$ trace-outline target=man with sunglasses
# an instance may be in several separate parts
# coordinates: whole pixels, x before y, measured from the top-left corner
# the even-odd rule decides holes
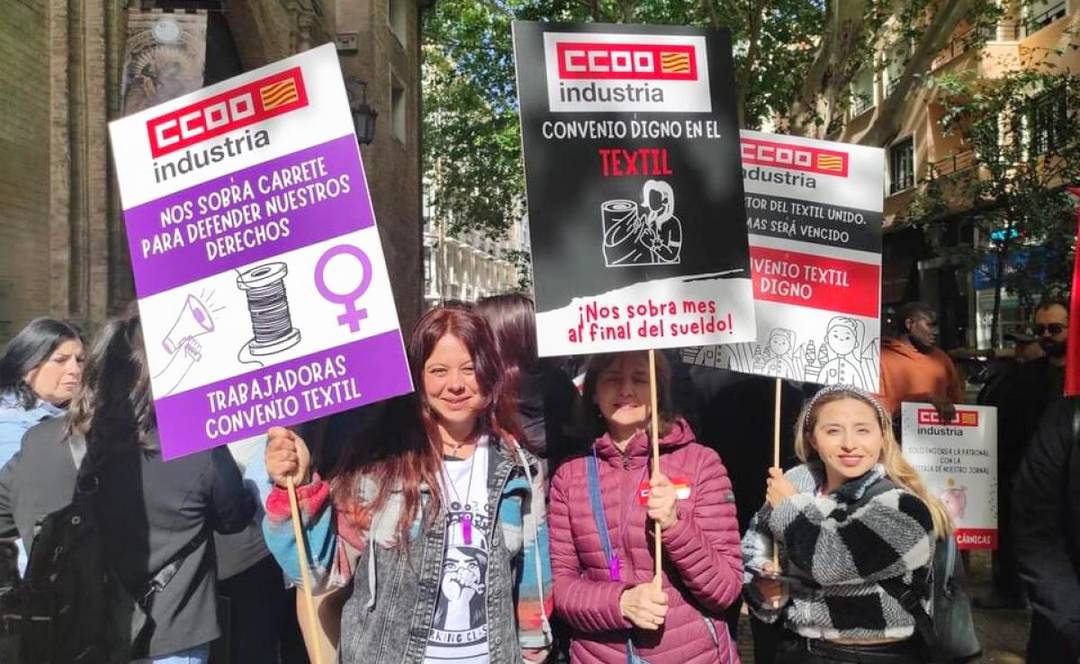
[[[974,603],[985,608],[1019,608],[1028,605],[1020,579],[1016,557],[1012,517],[1012,487],[1015,474],[1043,415],[1049,406],[1063,397],[1068,325],[1068,308],[1060,302],[1047,301],[1036,308],[1031,329],[1045,355],[1017,365],[1002,386],[986,397],[986,404],[998,407],[998,452],[999,546],[994,558],[993,580],[995,589],[989,597],[976,599]]]
[[[1041,306],[1036,312],[1033,332],[1046,354],[1049,366],[1054,367],[1055,379],[1061,382],[1063,387],[1068,324],[1068,309],[1061,303],[1050,303]]]

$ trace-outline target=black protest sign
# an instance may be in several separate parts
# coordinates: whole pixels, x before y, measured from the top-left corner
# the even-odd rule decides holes
[[[515,22],[514,39],[522,126],[540,355],[561,355],[748,341],[755,337],[754,319],[729,32],[685,27]]]

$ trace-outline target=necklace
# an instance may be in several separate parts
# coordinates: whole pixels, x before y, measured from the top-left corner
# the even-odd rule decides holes
[[[444,462],[443,469],[446,483],[458,504],[462,506],[463,512],[461,519],[462,534],[463,540],[466,545],[472,545],[472,521],[473,517],[470,503],[469,505],[468,500],[471,495],[471,487],[476,460],[479,450],[479,445],[470,458],[470,464],[466,490],[466,500],[462,501],[457,491],[454,483],[448,472]]]
[[[454,443],[449,451],[448,455],[460,460],[462,458],[457,455],[461,448],[467,445],[473,445],[477,442],[474,434],[470,434],[463,439]],[[443,445],[445,454],[445,448],[450,446],[444,440]]]
[[[463,440],[455,444],[449,452],[448,455],[458,459],[462,459],[458,455],[459,450],[464,446],[468,444],[473,444],[465,440]]]

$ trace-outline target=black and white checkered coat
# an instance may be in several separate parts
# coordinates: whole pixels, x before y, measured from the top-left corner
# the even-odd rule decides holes
[[[818,488],[825,485],[824,470],[819,461],[794,468],[785,474],[799,492],[773,510],[767,504],[755,515],[742,542],[745,582],[751,583],[753,569],[760,570],[765,562],[772,562],[774,538],[779,541],[781,565],[785,575],[806,579],[808,583],[790,587],[790,600],[778,610],[762,605],[753,592],[746,592],[749,606],[759,618],[771,623],[782,617],[787,628],[805,637],[821,639],[874,639],[911,637],[915,629],[914,619],[877,582],[898,577],[910,584],[913,572],[930,564],[935,540],[931,516],[925,503],[913,494],[900,488],[885,491],[858,505],[866,489],[886,476],[880,463],[860,478],[849,481],[831,495],[818,495]]]

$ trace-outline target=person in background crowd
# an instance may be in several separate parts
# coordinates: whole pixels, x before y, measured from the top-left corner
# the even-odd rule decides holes
[[[802,464],[785,473],[775,466],[768,471],[767,500],[742,540],[748,603],[752,611],[767,622],[782,621],[791,634],[779,647],[778,664],[822,664],[869,661],[896,664],[916,664],[924,661],[914,619],[880,583],[899,578],[907,586],[932,563],[935,538],[948,535],[952,529],[945,507],[930,494],[914,469],[904,460],[894,436],[888,412],[872,395],[856,388],[829,385],[808,402],[800,418],[794,446]],[[779,546],[780,571],[773,568],[774,540]],[[787,575],[782,582],[771,575],[782,571]]]
[[[84,349],[81,331],[69,323],[52,318],[38,318],[29,323],[7,343],[0,358],[0,465],[6,464],[18,451],[23,435],[33,426],[46,419],[62,415],[67,406],[76,395],[81,384]],[[9,586],[16,573],[10,565],[0,570],[0,586]],[[18,542],[18,572],[24,571],[26,566],[25,546]]]
[[[932,403],[943,421],[951,421],[955,413],[955,405],[964,401],[963,383],[951,358],[935,345],[937,340],[937,315],[927,304],[912,301],[897,310],[896,321],[899,328],[897,336],[883,340],[881,356],[881,394],[883,403],[893,418],[899,417],[903,401]]]
[[[45,420],[62,415],[81,384],[83,356],[83,343],[81,332],[69,323],[51,318],[38,318],[29,323],[8,341],[0,357],[0,465],[5,464],[18,452],[24,434],[33,426]],[[26,549],[21,539],[0,541],[0,593],[12,589],[27,566]],[[14,660],[18,645],[16,636],[4,635],[0,637],[0,661]]]
[[[199,542],[184,559],[172,580],[152,597],[151,607],[152,631],[141,664],[201,664],[207,661],[210,643],[220,635],[216,605],[215,553],[208,534],[240,532],[255,514],[256,498],[245,487],[229,450],[223,447],[166,461],[162,460],[147,365],[137,310],[132,306],[127,313],[108,322],[98,335],[85,367],[85,387],[70,409],[70,423],[55,419],[30,431],[24,440],[18,467],[12,469],[17,494],[58,491],[42,477],[31,473],[40,467],[41,448],[67,449],[55,443],[80,435],[86,440],[86,463],[97,478],[96,510],[110,567],[130,596],[141,596],[149,580],[189,545]],[[40,505],[33,496],[22,495],[15,502],[15,520],[25,539],[32,536],[37,512],[22,512]]]
[[[994,556],[993,577],[993,593],[987,597],[976,598],[974,603],[985,608],[1023,608],[1027,606],[1016,558],[1012,502],[1012,482],[1046,408],[1064,396],[1065,354],[1068,325],[1068,309],[1057,301],[1039,304],[1035,311],[1032,329],[1044,353],[1042,357],[1017,365],[1000,387],[985,397],[985,404],[998,407],[998,465],[999,529],[998,548]]]
[[[992,401],[996,403],[1000,400],[999,392],[1008,386],[1014,372],[1018,366],[1026,362],[1045,356],[1038,338],[1033,334],[1032,327],[1028,326],[1023,329],[1004,334],[1004,340],[1013,342],[1013,352],[1011,356],[1002,356],[990,355],[988,367],[980,373],[985,377],[976,401],[979,405],[986,405]]]
[[[544,660],[552,641],[547,619],[551,601],[544,481],[540,462],[516,442],[523,439],[505,387],[505,375],[489,325],[477,315],[462,309],[435,308],[426,313],[412,330],[408,350],[417,394],[398,399],[382,410],[382,423],[366,432],[365,439],[348,447],[332,483],[311,472],[311,458],[303,438],[284,428],[271,428],[265,464],[276,486],[268,501],[264,531],[269,547],[291,580],[299,580],[300,573],[286,487],[290,478],[296,486],[312,553],[316,593],[352,586],[339,616],[322,622],[332,645],[341,634],[338,656],[341,664],[442,662],[506,664]]]
[[[690,376],[702,403],[700,429],[695,426],[705,444],[715,449],[724,461],[735,493],[740,533],[745,532],[753,516],[765,500],[766,493],[761,481],[761,470],[773,464],[775,378],[745,374],[703,366],[690,366]],[[794,430],[808,390],[817,389],[813,384],[802,384],[786,380],[782,382],[780,429],[781,464],[785,466],[794,465]],[[775,659],[775,650],[781,639],[780,625],[765,623],[750,613],[750,626],[754,636],[754,664],[771,664]],[[728,612],[728,624],[736,638],[742,603],[741,597]]]
[[[225,662],[229,664],[262,664],[279,661],[283,632],[290,629],[299,634],[294,603],[289,602],[282,573],[266,546],[261,527],[264,512],[260,506],[270,493],[264,459],[267,436],[261,435],[227,445],[244,478],[244,484],[258,501],[254,517],[244,530],[233,534],[215,534],[214,538],[217,566],[219,609],[226,612],[218,617],[224,634],[211,645],[210,664]]]
[[[1046,356],[1039,341],[1039,337],[1035,336],[1033,328],[1029,327],[1025,330],[1003,336],[1007,341],[1010,340],[1014,342],[1015,350],[1014,356],[1018,364]]]
[[[1026,586],[1032,607],[1031,629],[1027,650],[1027,661],[1033,664],[1040,663],[1077,662],[1080,658],[1080,573],[1075,562],[1080,559],[1080,398],[1058,399],[1046,409],[1012,483],[1013,535],[1020,574]]]
[[[547,462],[546,476],[550,479],[553,470],[579,446],[570,429],[580,395],[571,379],[549,360],[538,357],[534,305],[532,299],[522,293],[505,293],[477,300],[474,311],[485,319],[492,328],[498,351],[504,365],[509,393],[515,396],[517,409],[525,438],[524,443],[529,450]],[[568,633],[564,624],[557,620],[552,622],[555,635],[555,660],[565,662],[569,641]]]
[[[549,461],[549,467],[569,454],[573,447],[568,430],[578,401],[578,393],[569,377],[548,362],[538,357],[537,350],[534,304],[530,298],[520,293],[507,293],[480,299],[473,310],[485,319],[491,327],[506,376],[507,390],[514,395],[524,435],[524,444],[534,454]]]
[[[993,589],[989,596],[974,598],[973,604],[981,608],[1026,608],[1027,600],[1020,579],[1016,561],[1012,527],[1011,500],[1012,477],[1019,462],[1014,453],[1013,458],[1002,459],[1001,455],[997,455],[998,473],[997,492],[998,508],[998,529],[999,535],[997,548],[991,552],[991,561]],[[1014,355],[996,361],[978,394],[976,403],[980,405],[996,405],[1002,403],[1002,398],[1012,390],[1012,382],[1022,364],[1045,356],[1038,339],[1029,326],[1023,330],[1005,334],[1003,339],[1014,342]],[[1002,424],[999,419],[999,432]]]
[[[583,402],[585,432],[595,441],[591,449],[569,460],[556,471],[551,491],[552,555],[556,611],[572,629],[571,662],[623,664],[635,655],[653,664],[737,663],[738,653],[723,619],[725,610],[737,599],[742,583],[735,501],[725,468],[715,451],[699,444],[686,421],[670,412],[670,370],[663,354],[657,354],[661,472],[650,477],[651,455],[650,422],[651,416],[648,354],[636,352],[594,356],[587,365]],[[661,524],[663,552],[662,588],[654,585],[653,522]]]
[[[63,414],[67,406],[76,395],[81,384],[84,351],[81,332],[69,323],[51,318],[38,318],[29,323],[7,343],[0,358],[0,464],[7,462],[17,451],[22,437],[29,428],[43,420]]]

